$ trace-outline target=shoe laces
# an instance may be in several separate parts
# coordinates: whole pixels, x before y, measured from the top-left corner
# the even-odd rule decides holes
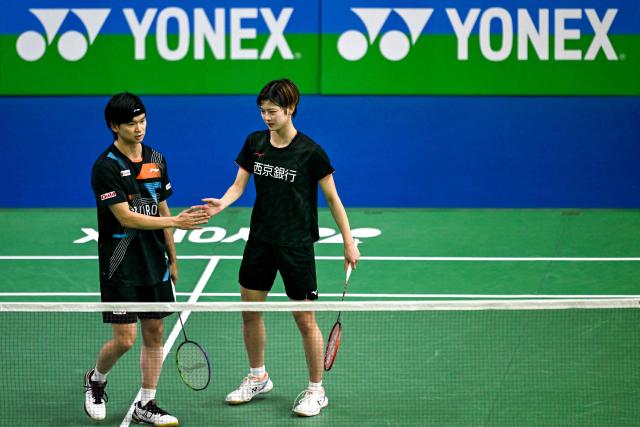
[[[251,388],[253,384],[260,384],[264,383],[268,380],[268,376],[263,380],[260,379],[260,377],[253,376],[251,375],[247,375],[243,380],[240,386],[240,388]]]
[[[326,397],[319,391],[306,389],[299,393],[295,400],[294,405],[303,405],[309,402],[316,402],[318,398],[322,398]]]
[[[101,404],[103,400],[108,403],[108,396],[105,390],[106,382],[102,382],[94,381],[89,378],[89,385],[85,385],[85,390],[88,391],[90,390],[95,404]]]
[[[140,408],[153,414],[154,414],[162,416],[165,415],[169,415],[168,413],[157,406],[155,399],[148,401],[148,403],[144,406]]]

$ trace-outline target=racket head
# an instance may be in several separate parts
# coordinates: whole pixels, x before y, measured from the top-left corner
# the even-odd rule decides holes
[[[186,340],[180,344],[176,352],[176,363],[178,371],[182,381],[190,388],[195,391],[200,391],[206,389],[210,382],[211,378],[211,365],[208,353],[204,348],[194,341]]]
[[[338,351],[341,342],[342,328],[341,322],[338,320],[334,325],[329,335],[327,342],[327,346],[325,351],[324,360],[324,367],[325,371],[331,370],[337,356]]]

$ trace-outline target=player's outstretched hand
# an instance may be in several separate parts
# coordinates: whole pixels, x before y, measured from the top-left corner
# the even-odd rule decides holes
[[[211,216],[217,215],[219,213],[224,209],[221,199],[211,198],[205,198],[201,200],[206,203],[205,208],[206,212]]]
[[[207,223],[210,217],[206,210],[206,205],[199,205],[197,206],[193,206],[180,212],[175,218],[176,222],[176,227],[182,229],[188,230],[200,228],[199,226]]]

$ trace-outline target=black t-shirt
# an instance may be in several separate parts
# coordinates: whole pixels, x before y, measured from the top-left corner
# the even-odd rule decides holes
[[[318,181],[334,171],[324,150],[307,136],[299,132],[287,147],[277,148],[271,145],[269,130],[253,132],[247,138],[236,160],[238,165],[253,175],[256,191],[256,198],[251,217],[250,238],[284,246],[302,246],[319,240],[318,229],[317,206]]]
[[[162,155],[148,146],[142,145],[143,161],[138,163],[133,162],[112,144],[99,157],[93,166],[91,184],[96,199],[99,235],[98,247],[100,270],[100,283],[104,286],[151,286],[168,280],[169,274],[166,257],[165,239],[163,230],[142,230],[123,227],[108,207],[113,204],[127,202],[131,211],[150,216],[159,216],[158,204],[168,198],[172,193],[165,160]]]

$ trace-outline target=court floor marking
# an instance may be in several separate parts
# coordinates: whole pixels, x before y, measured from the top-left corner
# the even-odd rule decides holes
[[[361,256],[360,261],[430,261],[485,262],[635,262],[640,261],[640,257],[439,257],[417,256],[402,257],[388,256]],[[37,255],[35,256],[0,256],[0,260],[98,260],[98,255],[80,256],[45,256]],[[222,260],[242,260],[242,255],[182,255],[177,259],[211,259],[212,256]],[[343,260],[343,256],[316,256],[316,260]]]
[[[400,294],[378,293],[348,293],[348,298],[357,298],[418,299],[422,298],[429,299],[448,298],[471,299],[519,299],[523,298],[534,299],[579,299],[588,298],[640,298],[640,295],[620,294],[606,295],[608,294]],[[0,292],[0,298],[7,297],[29,297],[36,298],[52,296],[59,297],[96,297],[100,296],[100,292]],[[200,292],[197,297],[227,297],[240,298],[240,292]],[[189,296],[189,303],[196,293],[184,292],[176,292],[176,296]],[[343,293],[321,293],[321,297],[341,297]],[[273,292],[268,295],[271,297],[288,298],[285,293],[281,293]],[[183,323],[186,319],[183,316]]]
[[[188,301],[190,303],[195,303],[198,299],[210,278],[219,261],[219,257],[211,256],[209,261],[198,281]],[[176,322],[163,347],[163,364],[180,333],[182,328],[180,322]],[[141,390],[138,391],[120,427],[128,427],[132,421],[131,416],[133,412],[135,403],[140,400],[141,394]],[[180,313],[181,320],[185,324],[192,311],[185,311]]]

